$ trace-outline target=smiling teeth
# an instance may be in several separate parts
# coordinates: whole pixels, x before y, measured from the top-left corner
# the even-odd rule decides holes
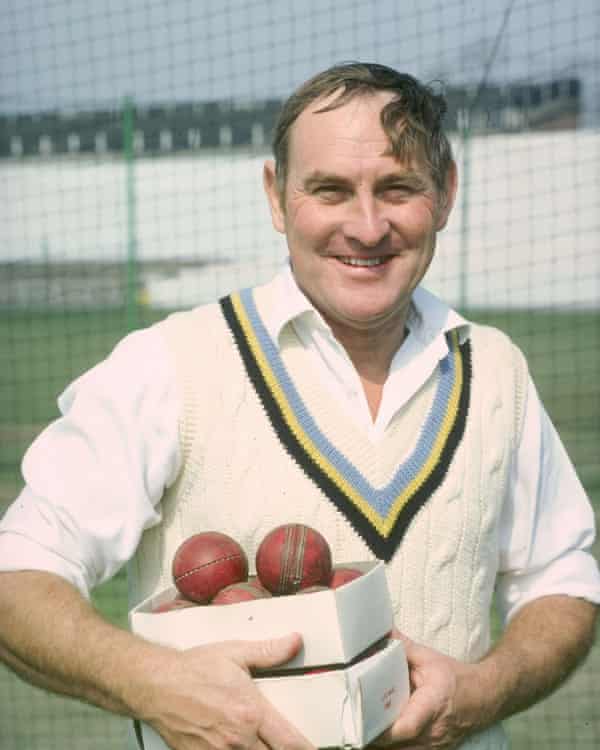
[[[385,262],[385,258],[371,258],[367,259],[359,258],[351,258],[339,257],[340,261],[348,265],[365,267],[379,265]]]

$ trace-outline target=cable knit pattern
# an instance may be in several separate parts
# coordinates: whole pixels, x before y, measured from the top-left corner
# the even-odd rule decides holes
[[[131,566],[131,593],[133,603],[171,584],[170,562],[179,543],[190,534],[210,529],[223,531],[238,539],[247,552],[251,569],[258,544],[273,526],[292,521],[306,523],[318,528],[329,541],[335,563],[373,559],[375,554],[341,508],[333,502],[283,446],[248,375],[233,336],[218,305],[208,305],[186,313],[178,313],[159,324],[175,358],[184,410],[180,432],[184,462],[181,475],[162,500],[162,524],[146,531]],[[458,659],[477,661],[489,647],[489,613],[499,557],[498,523],[515,443],[520,435],[526,379],[524,358],[505,336],[495,329],[471,326],[472,371],[470,401],[464,435],[453,454],[449,470],[441,482],[415,514],[386,566],[397,626],[408,635]],[[360,472],[366,482],[378,489],[388,485],[398,468],[415,449],[438,390],[439,369],[410,402],[395,414],[382,440],[373,445],[321,386],[291,326],[286,326],[280,339],[280,357],[304,405],[328,441]],[[467,740],[463,750],[501,750],[506,747],[503,731],[499,725]],[[256,306],[262,318],[269,315],[269,286],[255,289]]]

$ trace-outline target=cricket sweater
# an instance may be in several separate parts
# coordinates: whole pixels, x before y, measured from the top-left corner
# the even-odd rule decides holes
[[[514,451],[520,436],[527,379],[525,360],[505,335],[494,329],[474,325],[463,342],[455,330],[448,334],[449,352],[419,392],[393,417],[382,439],[373,444],[330,396],[312,370],[292,325],[287,325],[275,343],[264,326],[273,302],[268,285],[237,293],[215,304],[172,315],[160,324],[174,357],[183,406],[180,430],[183,465],[178,479],[161,500],[162,523],[145,531],[129,572],[134,603],[172,584],[170,566],[175,551],[184,538],[203,530],[222,530],[242,543],[252,567],[258,543],[275,526],[292,521],[317,527],[329,542],[334,563],[384,559],[397,627],[413,639],[460,660],[477,661],[490,646],[490,608],[499,560],[499,520]],[[498,725],[465,741],[464,750],[500,750],[507,747],[503,732]]]

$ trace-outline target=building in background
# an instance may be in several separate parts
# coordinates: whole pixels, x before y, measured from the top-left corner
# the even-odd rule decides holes
[[[226,101],[186,102],[162,105],[134,106],[134,151],[138,154],[154,155],[192,152],[206,149],[242,147],[260,149],[270,145],[274,123],[281,105],[279,100],[252,101],[230,100]],[[451,87],[446,90],[448,105],[447,123],[451,132],[464,127],[467,121],[472,134],[519,132],[530,130],[553,130],[577,128],[580,124],[582,109],[582,85],[578,78],[564,78],[541,83],[488,85],[481,89],[465,87]],[[124,139],[123,110],[118,108],[94,111],[61,111],[15,114],[0,114],[0,158],[14,158],[38,156],[93,154],[101,156],[122,152]]]

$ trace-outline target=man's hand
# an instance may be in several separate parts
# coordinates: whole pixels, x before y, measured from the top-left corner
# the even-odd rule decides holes
[[[472,666],[460,662],[434,650],[418,644],[396,632],[395,636],[403,641],[408,662],[411,687],[411,695],[400,715],[391,727],[374,741],[373,745],[379,747],[393,746],[413,750],[437,749],[452,750],[458,747],[470,729],[466,707],[461,705],[461,698],[464,694],[468,682],[474,678]]]
[[[0,659],[25,679],[43,688],[83,700],[115,713],[148,722],[174,750],[219,750],[268,747],[296,750],[312,750],[311,746],[274,708],[262,695],[251,679],[250,669],[265,669],[287,662],[301,649],[301,637],[295,633],[280,639],[251,642],[227,642],[181,651],[149,642],[104,620],[73,586],[54,574],[34,571],[0,573]]]
[[[408,702],[393,725],[372,744],[380,747],[389,746],[411,750],[452,750],[459,747],[464,738],[532,705],[555,690],[585,657],[593,643],[597,610],[591,602],[564,595],[549,595],[529,602],[517,612],[498,641],[486,656],[476,663],[464,663],[412,641],[395,630],[393,635],[404,642],[410,675],[412,692]]]
[[[173,750],[187,750],[240,748],[287,748],[297,750],[312,750],[310,743],[276,711],[255,686],[250,675],[250,669],[265,669],[284,663],[293,657],[301,646],[301,639],[297,634],[278,639],[252,642],[234,641],[199,647],[183,652],[173,652],[163,666],[150,692],[142,702],[142,719],[154,727]]]

